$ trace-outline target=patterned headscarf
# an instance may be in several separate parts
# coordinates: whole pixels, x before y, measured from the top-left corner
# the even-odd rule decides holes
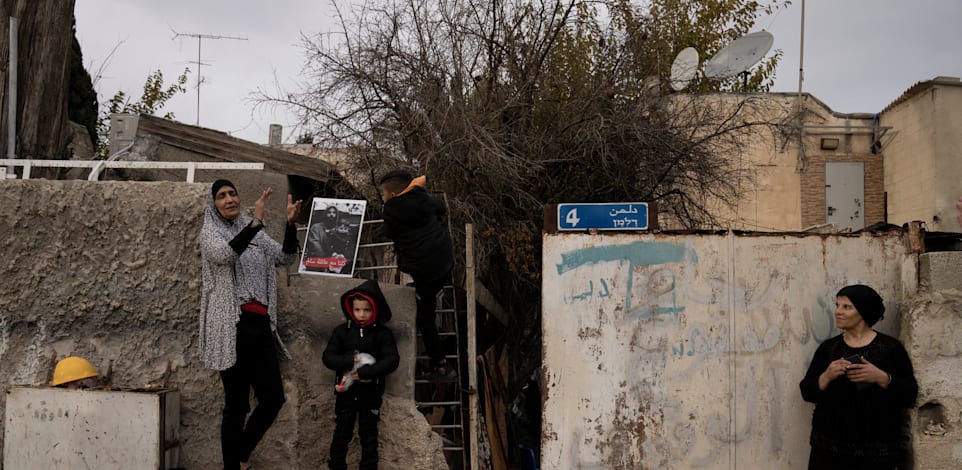
[[[281,245],[261,231],[256,234],[252,242],[241,256],[237,256],[228,243],[249,224],[251,218],[242,213],[232,221],[221,216],[214,203],[215,190],[208,193],[200,239],[202,258],[202,276],[203,286],[200,316],[200,356],[206,367],[217,370],[224,370],[236,362],[236,324],[240,315],[241,296],[248,294],[258,294],[257,300],[267,306],[272,330],[282,353],[290,358],[277,332],[277,288],[274,266],[290,264],[297,254],[283,254]]]

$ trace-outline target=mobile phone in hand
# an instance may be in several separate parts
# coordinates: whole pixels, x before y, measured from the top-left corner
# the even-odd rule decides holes
[[[862,362],[859,354],[854,354],[843,358],[846,360],[854,364],[861,364]]]

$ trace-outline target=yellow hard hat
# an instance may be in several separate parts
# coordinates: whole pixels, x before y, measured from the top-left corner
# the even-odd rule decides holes
[[[98,372],[94,366],[88,361],[82,357],[70,356],[58,362],[55,368],[51,386],[57,386],[69,382],[99,376]]]

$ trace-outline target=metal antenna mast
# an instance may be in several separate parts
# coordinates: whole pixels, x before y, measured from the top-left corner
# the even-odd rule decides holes
[[[175,30],[171,29],[174,33],[174,39],[182,36],[196,38],[198,43],[197,58],[196,65],[197,63],[197,110],[196,125],[199,126],[200,106],[200,90],[202,82],[201,67],[203,64],[201,61],[201,51],[202,39],[220,39],[243,40],[248,40],[248,38],[244,37],[190,33],[180,33]]]

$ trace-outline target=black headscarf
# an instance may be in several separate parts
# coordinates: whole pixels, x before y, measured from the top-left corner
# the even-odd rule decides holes
[[[885,309],[882,297],[873,289],[865,285],[857,284],[844,287],[836,293],[836,297],[844,296],[848,298],[866,323],[870,327],[879,321],[883,316]]]
[[[232,182],[228,180],[224,179],[218,179],[212,184],[211,189],[211,194],[216,200],[216,195],[219,190],[224,186],[228,186],[236,191],[236,188]]]

